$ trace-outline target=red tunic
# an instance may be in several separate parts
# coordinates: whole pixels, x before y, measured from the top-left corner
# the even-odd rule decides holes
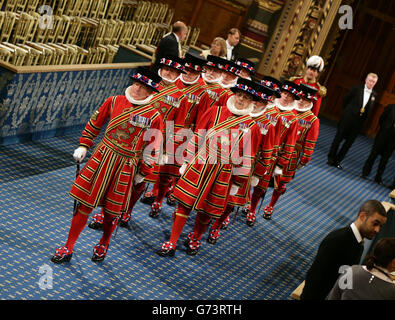
[[[125,96],[115,96],[107,99],[104,103],[91,117],[82,133],[80,140],[80,145],[90,148],[94,145],[93,141],[98,135],[108,119],[110,119],[102,140],[97,146],[92,155],[75,181],[70,191],[70,196],[87,206],[92,208],[103,206],[110,212],[117,215],[128,209],[130,195],[133,184],[134,176],[137,172],[144,176],[149,175],[153,169],[153,164],[157,161],[162,140],[162,118],[160,114],[151,104],[143,105],[132,105]],[[148,147],[155,151],[154,154],[147,154],[143,151]],[[157,129],[152,131],[147,133],[147,129]],[[151,133],[154,135],[149,139]]]
[[[293,110],[296,115],[297,119],[298,126],[297,137],[297,141],[294,149],[292,153],[291,159],[288,166],[284,170],[283,168],[283,173],[280,177],[280,183],[286,183],[290,182],[293,178],[295,173],[298,162],[303,165],[305,165],[309,162],[314,151],[316,140],[317,142],[319,131],[319,120],[311,111],[299,112],[297,110]]]
[[[232,114],[226,106],[217,106],[209,109],[203,116],[197,127],[195,134],[188,146],[189,163],[184,173],[180,178],[172,196],[180,203],[191,210],[202,211],[216,218],[220,217],[224,211],[228,202],[229,192],[233,183],[241,187],[243,183],[248,183],[253,159],[256,152],[256,143],[259,139],[259,131],[251,129],[255,123],[249,115],[239,116]],[[209,130],[206,135],[200,130]]]
[[[163,122],[163,141],[162,152],[165,152],[167,139],[166,132],[168,121],[173,121],[177,114],[179,109],[184,109],[184,105],[185,103],[184,99],[185,95],[183,91],[174,83],[168,86],[161,88],[160,92],[154,95],[153,99],[150,103],[154,107],[161,113]],[[157,181],[159,174],[159,165],[158,163],[154,165],[154,169],[151,174],[147,177],[145,181],[149,183],[154,183]]]
[[[267,170],[270,170],[273,160],[272,156],[276,140],[276,125],[277,121],[276,112],[273,108],[270,110],[266,110],[260,116],[252,117],[256,124],[254,125],[253,129],[258,131],[258,140],[253,143],[257,143],[258,147],[257,151],[254,157],[254,163],[253,168],[251,171],[250,177],[252,176],[252,172],[259,178],[263,178]],[[236,195],[229,197],[228,205],[236,206],[244,206],[248,199],[250,188],[250,178],[247,183],[243,183]]]
[[[220,84],[216,83],[211,83],[213,84],[208,84],[204,87],[205,91],[206,92],[202,95],[197,107],[198,108],[198,112],[196,120],[198,123],[202,118],[204,113],[211,107],[216,103],[218,102],[222,95],[226,93],[226,91]]]
[[[168,163],[160,166],[160,173],[178,177],[179,175],[179,169],[183,162],[181,158],[185,155],[182,144],[187,144],[187,140],[192,137],[198,112],[198,105],[200,98],[204,93],[205,82],[201,77],[197,83],[190,85],[183,84],[183,88],[182,91],[184,94],[181,104],[174,116],[174,132],[169,135],[166,145],[166,152],[168,159]],[[178,82],[178,86],[181,87],[181,86]]]
[[[268,169],[266,174],[260,180],[258,184],[259,188],[266,190],[269,184],[275,165],[277,165],[282,168],[286,168],[289,162],[296,142],[297,134],[297,123],[295,114],[292,110],[286,111],[281,111],[276,107],[277,110],[279,110],[277,123],[276,126],[276,140],[274,144],[275,146],[272,155],[272,162]],[[259,172],[262,172],[261,168]],[[258,166],[260,165],[258,162]]]

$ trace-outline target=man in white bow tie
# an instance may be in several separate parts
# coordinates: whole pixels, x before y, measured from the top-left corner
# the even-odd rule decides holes
[[[357,85],[351,88],[344,98],[343,101],[343,114],[339,122],[336,134],[332,143],[328,156],[328,160],[327,164],[342,169],[341,162],[357,137],[360,132],[375,101],[377,94],[373,89],[378,80],[377,74],[369,73],[366,78],[364,85]],[[338,149],[342,140],[345,140],[339,152]]]

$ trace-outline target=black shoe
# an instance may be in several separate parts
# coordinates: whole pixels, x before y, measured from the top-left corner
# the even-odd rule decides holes
[[[130,229],[129,223],[126,221],[121,221],[120,223],[120,227]]]
[[[360,177],[361,177],[361,178],[366,180],[367,179],[367,175],[362,174]]]
[[[256,222],[252,221],[247,220],[246,223],[249,227],[253,227],[255,223]]]
[[[333,160],[329,159],[328,158],[327,165],[332,166],[336,165],[335,164],[335,162]]]
[[[174,256],[175,254],[175,250],[173,249],[163,250],[161,249],[155,252],[158,254],[158,255],[163,257],[168,256]]]
[[[147,204],[152,205],[152,204],[154,201],[156,197],[157,196],[152,196],[148,197],[142,197],[140,201],[145,204]]]
[[[93,222],[89,223],[88,227],[95,230],[102,229],[103,226],[104,225],[95,221],[91,221]]]
[[[247,215],[249,211],[249,207],[247,206],[245,207],[241,210],[241,212],[245,217]]]
[[[213,245],[216,244],[217,240],[218,239],[214,238],[209,237],[208,239],[207,237],[207,242]]]
[[[91,260],[94,262],[101,262],[105,259],[107,251],[108,251],[108,246],[106,246],[102,244],[96,244],[93,250],[93,254]]]
[[[157,254],[163,257],[168,256],[173,256],[175,255],[175,251],[174,246],[171,242],[165,242],[162,246],[160,250],[156,251]]]
[[[341,170],[343,170],[343,168],[340,163],[336,163],[338,164],[335,164],[335,167]]]
[[[199,249],[198,248],[194,249],[191,249],[189,245],[186,251],[187,254],[190,255],[195,255],[197,254]]]
[[[59,264],[70,261],[72,257],[72,253],[69,253],[69,251],[66,246],[56,249],[55,254],[51,259],[52,262],[58,264]]]
[[[380,185],[383,186],[384,186],[384,184],[381,178],[375,178],[375,182]]]
[[[176,205],[176,201],[170,196],[171,197],[167,197],[166,203],[170,206],[174,206]]]

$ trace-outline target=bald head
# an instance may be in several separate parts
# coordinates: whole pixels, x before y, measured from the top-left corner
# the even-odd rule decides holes
[[[184,41],[186,37],[188,29],[186,25],[182,21],[178,21],[173,24],[172,31],[178,36],[180,41]]]

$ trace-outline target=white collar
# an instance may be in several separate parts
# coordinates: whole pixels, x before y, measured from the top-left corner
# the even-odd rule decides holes
[[[279,99],[277,99],[279,98],[275,99],[273,104],[277,106],[281,111],[289,111],[294,109],[295,107],[295,102],[291,104],[288,106],[283,106],[283,105],[279,103]]]
[[[231,46],[228,41],[227,39],[226,42],[227,48],[233,49],[234,47],[235,46]]]
[[[164,80],[169,83],[174,83],[179,79],[181,74],[173,80],[168,79],[162,76],[161,75],[161,69],[158,69],[158,75]]]
[[[234,105],[234,102],[235,96],[231,96],[227,101],[226,105],[228,109],[232,114],[242,116],[246,115],[251,113],[254,107],[255,106],[251,103],[249,107],[246,109],[241,110],[237,109]]]
[[[212,80],[207,79],[205,73],[202,73],[202,77],[205,82],[210,84],[215,83],[216,83],[220,84],[222,81],[222,76],[219,77],[219,78]]]
[[[267,110],[268,106],[266,106],[263,110],[258,112],[259,113],[254,113],[253,110],[250,114],[250,115],[252,118],[256,118],[264,114]]]
[[[371,92],[372,92],[372,89],[368,89],[365,83],[364,87],[364,91]]]
[[[129,91],[131,87],[130,85],[125,91],[125,95],[128,101],[132,104],[137,105],[141,105],[148,104],[153,97],[153,94],[152,94],[145,99],[143,100],[136,100],[130,95]]]
[[[308,107],[303,108],[299,107],[299,103],[295,101],[295,109],[300,112],[305,112],[312,109],[313,105],[313,104],[311,101]]]
[[[180,78],[180,79],[184,84],[191,85],[197,83],[200,77],[201,76],[197,76],[196,80],[195,80],[191,82],[186,81],[183,77],[183,74],[181,74],[179,78]]]
[[[360,243],[364,240],[363,239],[358,229],[355,224],[356,223],[352,223],[350,226],[358,243]]]
[[[176,33],[173,32],[173,33],[176,38],[177,42],[179,42],[179,38]]]

